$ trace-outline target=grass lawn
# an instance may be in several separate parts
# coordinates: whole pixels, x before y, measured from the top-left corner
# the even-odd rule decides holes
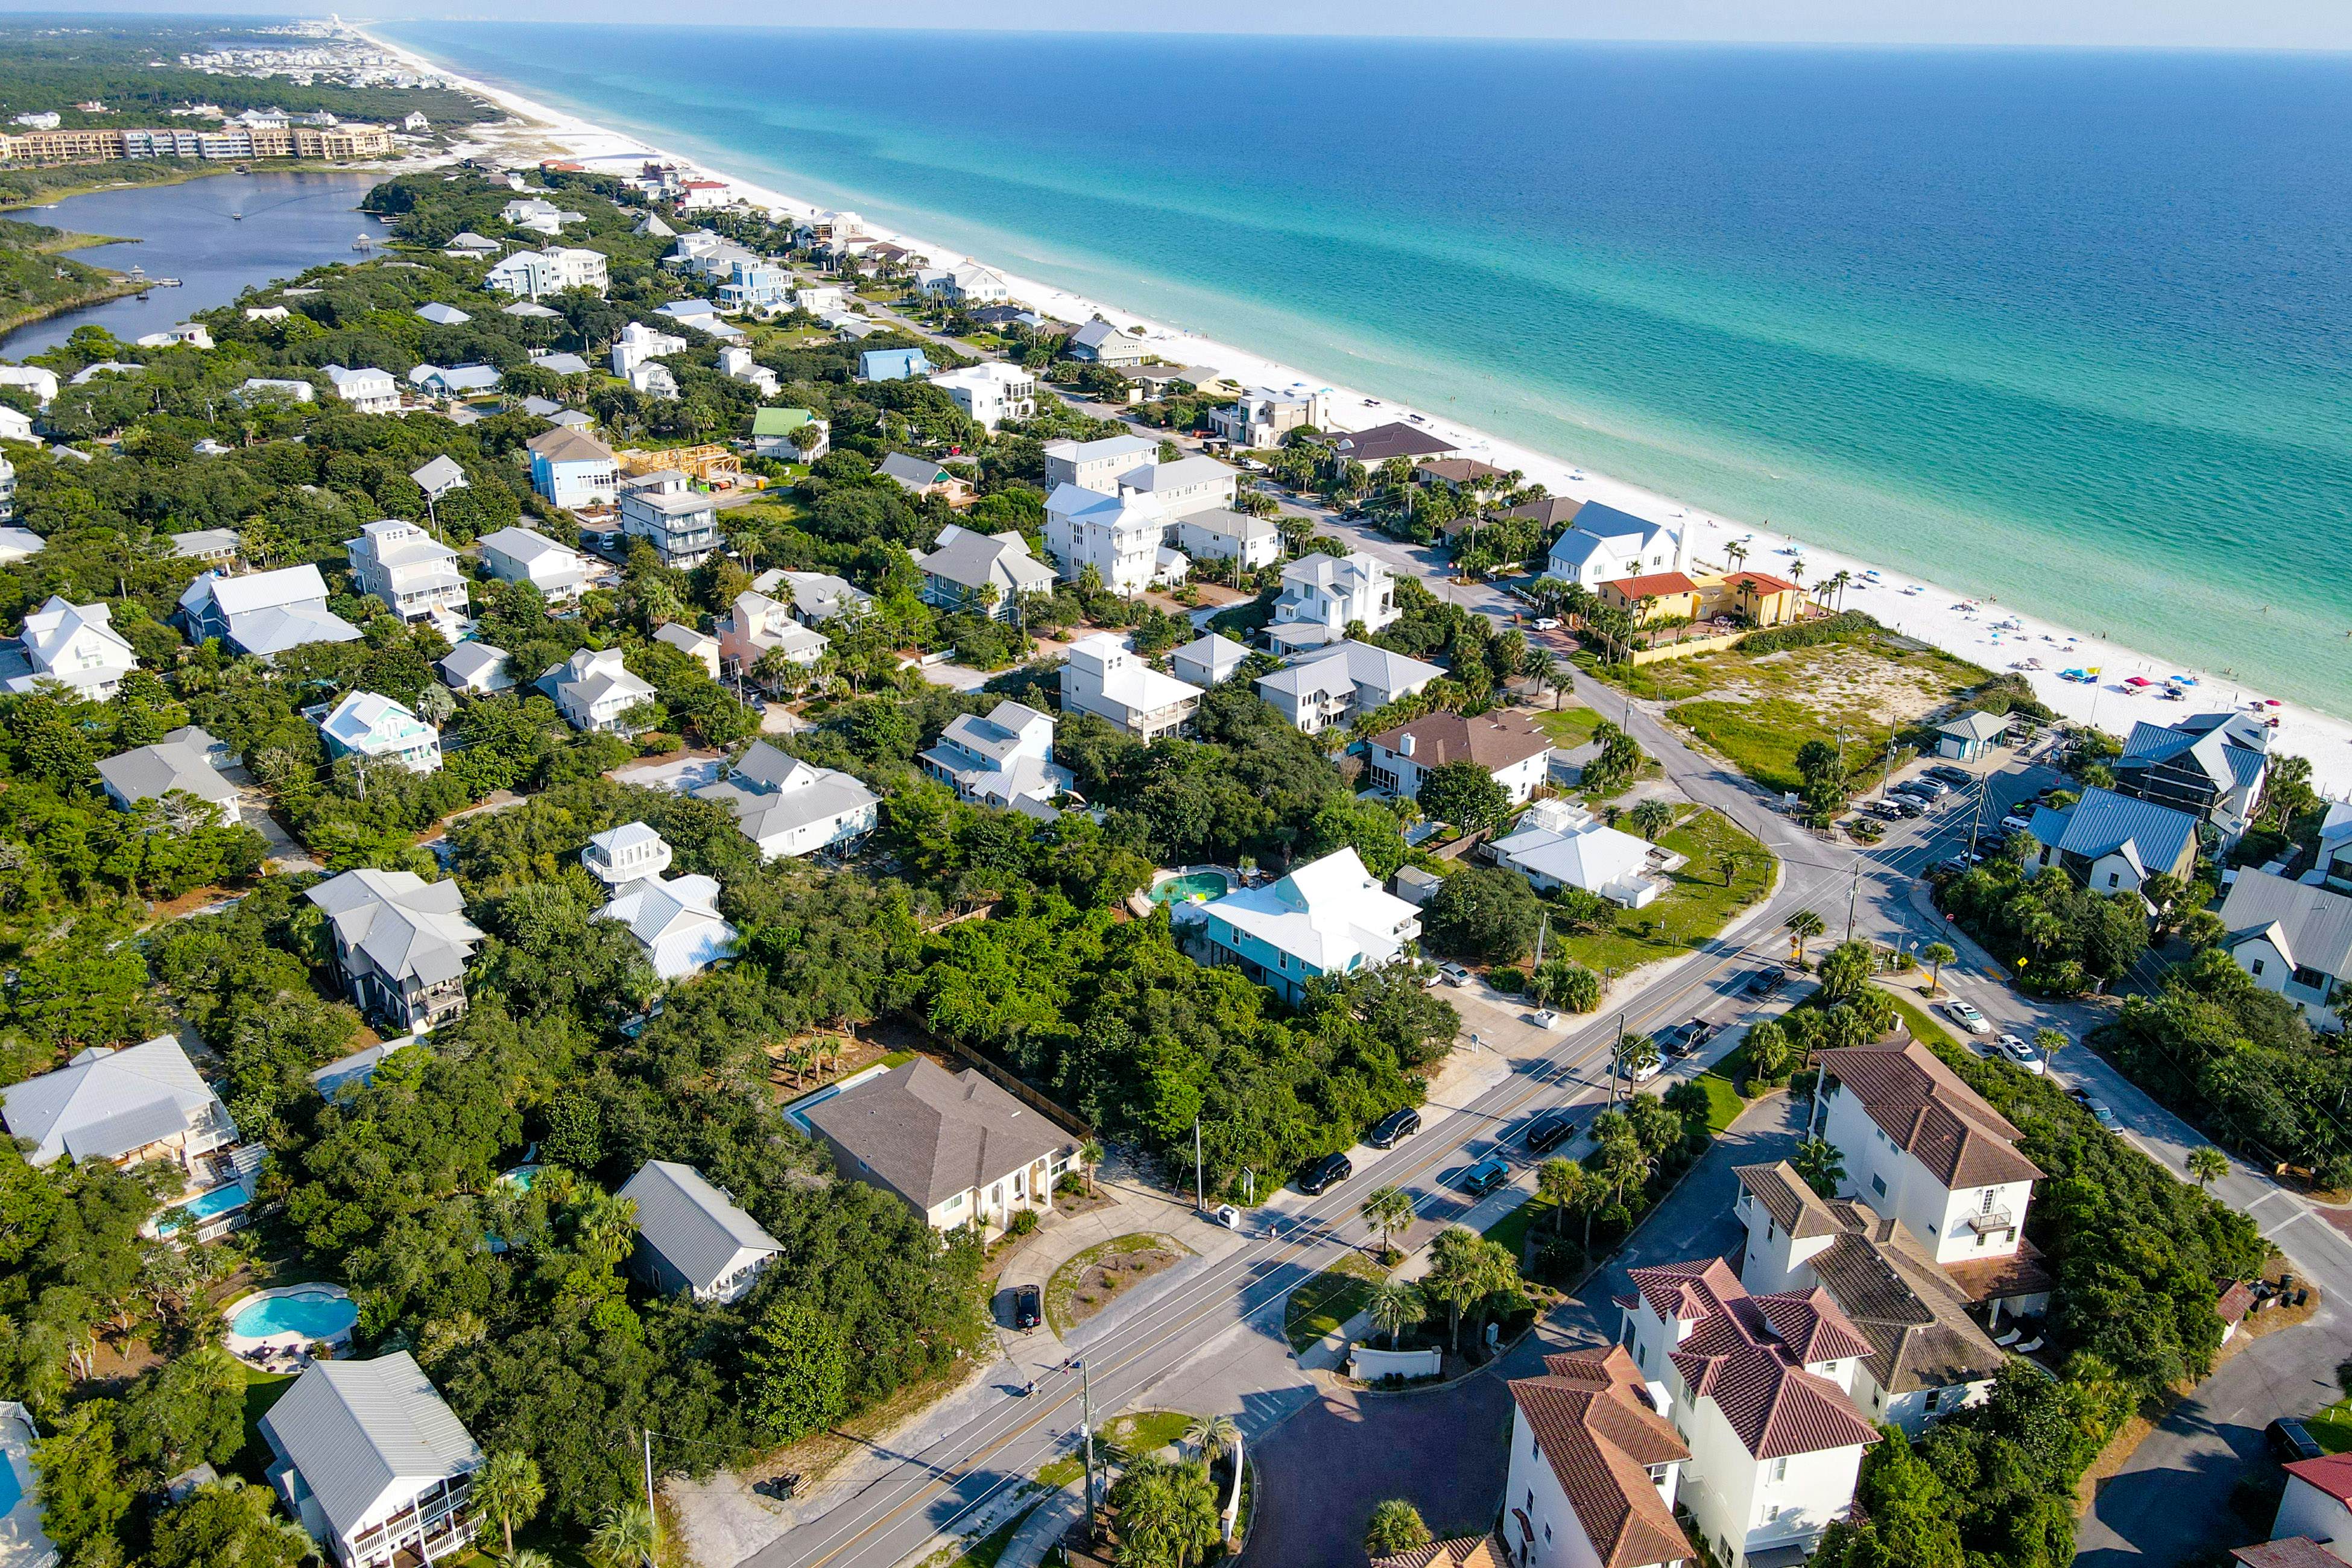
[[[1036,1479],[1041,1485],[1050,1489],[1058,1489],[1080,1479],[1085,1471],[1082,1457],[1072,1455],[1053,1461],[1041,1468],[1037,1473]]]
[[[1195,1417],[1180,1411],[1154,1410],[1122,1415],[1106,1426],[1104,1438],[1126,1454],[1138,1457],[1153,1454],[1168,1446],[1178,1442]]]
[[[1891,986],[1883,986],[1913,1035],[1924,1042],[1947,1044],[1969,1055],[1982,1054],[1941,1024],[1938,1020],[1913,1000],[1907,986],[1900,991]]]
[[[1539,1220],[1549,1226],[1556,1205],[1541,1195],[1531,1195],[1528,1200],[1511,1210],[1483,1232],[1485,1237],[1504,1247],[1516,1258],[1523,1256],[1526,1239]]]
[[[1730,1078],[1717,1070],[1711,1070],[1698,1076],[1695,1080],[1708,1097],[1707,1124],[1710,1133],[1721,1135],[1747,1108],[1748,1101],[1742,1099]]]
[[[1365,1309],[1376,1286],[1386,1278],[1371,1261],[1352,1254],[1336,1267],[1317,1275],[1293,1289],[1286,1305],[1286,1333],[1295,1352],[1303,1352]]]
[[[1181,1256],[1185,1249],[1163,1236],[1139,1232],[1116,1237],[1086,1249],[1063,1263],[1051,1277],[1045,1290],[1045,1312],[1056,1332],[1066,1332],[1081,1320],[1079,1307],[1087,1306],[1087,1317],[1102,1307],[1076,1300],[1090,1267],[1107,1260],[1142,1253],[1165,1252]],[[1106,1282],[1092,1288],[1100,1299],[1116,1295],[1122,1286]]]
[[[1658,840],[1662,846],[1688,857],[1688,863],[1669,877],[1671,887],[1645,910],[1619,911],[1612,931],[1555,936],[1547,952],[1567,956],[1597,973],[1611,969],[1621,974],[1643,964],[1678,954],[1717,935],[1737,912],[1761,899],[1771,885],[1774,859],[1762,844],[1716,812],[1700,807],[1690,812]],[[1714,862],[1718,852],[1736,854],[1740,861],[1727,887]]]
[[[2339,1401],[2304,1419],[2304,1424],[2315,1442],[2332,1454],[2352,1451],[2352,1398]]]
[[[972,1544],[961,1555],[951,1560],[950,1568],[994,1568],[1030,1510],[1024,1509]]]
[[[1602,716],[1597,710],[1577,704],[1570,704],[1558,709],[1541,709],[1530,710],[1528,716],[1538,729],[1549,737],[1562,749],[1573,750],[1590,742]]]
[[[258,1432],[259,1420],[295,1381],[295,1374],[276,1374],[260,1372],[248,1366],[244,1368],[245,1388],[243,1405],[245,1443],[236,1459],[236,1470],[258,1483],[272,1458],[267,1442]]]

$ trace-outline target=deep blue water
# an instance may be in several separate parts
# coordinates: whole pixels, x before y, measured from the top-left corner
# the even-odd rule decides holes
[[[2352,716],[2352,57],[1727,47],[411,24],[392,31],[453,66],[739,173],[1383,395],[1421,404],[1555,455],[1747,518]]]

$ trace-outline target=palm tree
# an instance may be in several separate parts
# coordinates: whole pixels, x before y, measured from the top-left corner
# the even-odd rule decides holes
[[[546,1552],[534,1548],[523,1548],[508,1552],[502,1559],[502,1568],[556,1568],[555,1560]]]
[[[1824,933],[1826,927],[1821,916],[1808,908],[1799,910],[1787,918],[1783,927],[1791,933],[1798,963],[1801,968],[1805,964],[1807,945],[1810,941]]]
[[[1727,559],[1736,571],[1739,569],[1749,553],[1748,547],[1744,544],[1735,542],[1727,545],[1725,551]]]
[[[1723,878],[1725,887],[1730,888],[1742,862],[1741,857],[1730,849],[1721,849],[1715,852],[1712,861],[1714,868]]]
[[[1554,1205],[1555,1237],[1563,1233],[1566,1216],[1572,1210],[1587,1209],[1598,1191],[1598,1183],[1583,1165],[1563,1157],[1546,1160],[1538,1169],[1537,1189],[1539,1197]]]
[[[1391,1252],[1390,1239],[1393,1234],[1410,1227],[1414,1216],[1414,1207],[1411,1196],[1394,1184],[1374,1189],[1363,1201],[1360,1211],[1365,1222],[1380,1235],[1383,1258]]]
[[[1642,1075],[1660,1064],[1661,1057],[1655,1041],[1646,1033],[1635,1032],[1625,1035],[1615,1047],[1612,1067],[1612,1095],[1615,1072],[1622,1072],[1630,1087]]]
[[[2069,1037],[2063,1030],[2051,1026],[2043,1026],[2036,1031],[2034,1042],[2047,1064],[2054,1067],[2058,1053],[2071,1043]]]
[[[2229,1173],[2229,1163],[2226,1154],[2211,1145],[2202,1145],[2189,1152],[2186,1161],[2188,1172],[2197,1182],[2201,1191],[2207,1188],[2211,1181],[2225,1175]]]
[[[1376,1329],[1387,1335],[1390,1348],[1395,1350],[1402,1330],[1423,1321],[1427,1314],[1427,1305],[1421,1292],[1412,1284],[1391,1280],[1383,1283],[1375,1289],[1368,1304],[1368,1311]]]
[[[544,1500],[544,1488],[537,1464],[530,1456],[518,1450],[494,1452],[473,1478],[470,1490],[477,1512],[498,1522],[501,1530],[506,1555],[510,1561],[514,1555],[513,1532],[516,1524],[529,1521]]]
[[[591,1187],[574,1217],[575,1235],[594,1253],[615,1266],[628,1254],[636,1230],[635,1203]]]
[[[600,1568],[654,1568],[659,1546],[659,1527],[652,1510],[642,1503],[607,1503],[591,1536],[587,1555]]]
[[[1630,820],[1645,840],[1654,844],[1661,834],[1673,825],[1673,810],[1662,800],[1649,798],[1637,803],[1629,813]]]
[[[1230,1545],[1239,1507],[1243,1462],[1243,1436],[1237,1423],[1228,1415],[1199,1417],[1188,1426],[1183,1439],[1192,1447],[1205,1473],[1207,1466],[1218,1456],[1232,1455],[1234,1482],[1231,1496],[1221,1515],[1221,1534],[1225,1544]]]
[[[1482,1249],[1496,1247],[1465,1226],[1454,1226],[1440,1233],[1432,1245],[1432,1267],[1422,1286],[1426,1294],[1447,1308],[1450,1321],[1449,1344],[1458,1354],[1460,1324],[1466,1309],[1492,1290],[1493,1267]]]
[[[1821,1138],[1806,1138],[1791,1155],[1790,1163],[1800,1176],[1820,1195],[1825,1198],[1833,1197],[1845,1177],[1843,1157],[1834,1145]]]
[[[1084,1173],[1088,1198],[1095,1197],[1094,1177],[1105,1156],[1105,1148],[1099,1141],[1090,1138],[1082,1142],[1077,1152],[1077,1159]]]
[[[1954,948],[1941,941],[1927,944],[1921,951],[1921,957],[1931,963],[1931,979],[1928,990],[1931,995],[1939,988],[1941,967],[1956,960],[1958,955]]]

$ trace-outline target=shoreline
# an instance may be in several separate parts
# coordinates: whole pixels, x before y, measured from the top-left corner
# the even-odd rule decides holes
[[[982,264],[1004,278],[1014,297],[1058,319],[1082,321],[1097,315],[1122,328],[1141,327],[1150,351],[1172,363],[1208,365],[1246,385],[1328,387],[1339,429],[1357,429],[1391,421],[1412,422],[1482,461],[1519,471],[1554,495],[1594,500],[1685,529],[1690,567],[1725,564],[1724,545],[1744,542],[1746,568],[1785,576],[1792,561],[1802,561],[1807,587],[1843,570],[1853,576],[1843,597],[1843,607],[1865,611],[1893,629],[1998,673],[2023,673],[2039,699],[2062,716],[2121,737],[2138,721],[2168,725],[2193,712],[2239,710],[2268,694],[2234,676],[2196,668],[1984,599],[1977,602],[1923,578],[1874,566],[1863,558],[1807,544],[1787,531],[1753,526],[1504,440],[1411,405],[1331,383],[1296,368],[997,267],[982,258],[868,225],[875,237],[924,253],[937,265]],[[592,168],[653,156],[697,168],[725,182],[736,195],[777,215],[809,216],[827,209],[709,164],[473,78],[364,29],[353,30],[375,47],[437,74],[505,109],[520,127],[474,127],[488,144],[533,132],[569,159]],[[2352,722],[2291,703],[2266,710],[2277,719],[2273,752],[2309,759],[2314,787],[2331,797],[2352,798]],[[2195,679],[2189,699],[2175,703],[2118,684],[2135,676],[2160,683],[2173,674]],[[2097,668],[2099,684],[2063,681],[2059,669]],[[2014,669],[2026,658],[2037,658],[2043,669]]]

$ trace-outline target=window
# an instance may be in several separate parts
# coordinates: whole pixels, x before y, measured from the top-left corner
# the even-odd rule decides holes
[[[1781,1510],[1780,1505],[1775,1503],[1766,1505],[1763,1511],[1762,1523],[1769,1524],[1775,1522],[1780,1516]]]
[[[2107,874],[2106,886],[2111,889],[2116,888],[2119,885],[2120,876],[2118,872],[2111,871]]]
[[[1874,1173],[1870,1180],[1874,1194],[1882,1197],[1885,1195],[1887,1189],[1883,1176]]]
[[[1996,1196],[1996,1188],[1987,1188],[1981,1191],[1979,1213],[1983,1215],[1990,1215],[1992,1211]]]
[[[1543,1528],[1544,1542],[1549,1545],[1553,1541],[1553,1528],[1548,1521]]]
[[[2264,967],[2264,961],[2258,958],[2252,961],[2250,967],[2250,972],[2252,976],[2258,977],[2263,974]]]
[[[1532,1489],[1528,1489],[1527,1492],[1526,1510],[1531,1513],[1533,1507],[1533,1498]]]
[[[1788,1468],[1788,1460],[1785,1456],[1773,1459],[1769,1479],[1778,1484],[1785,1480]]]
[[[1932,1389],[1927,1392],[1924,1405],[1925,1411],[1932,1414],[1937,1410],[1941,1402],[1943,1390]]]
[[[1530,1451],[1530,1458],[1541,1458],[1539,1440],[1531,1436]]]

